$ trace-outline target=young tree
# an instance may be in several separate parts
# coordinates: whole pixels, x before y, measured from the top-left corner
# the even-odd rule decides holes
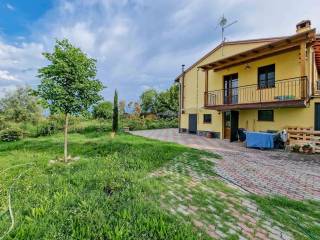
[[[119,121],[118,117],[119,119],[118,98],[118,94],[116,89],[115,91],[114,97],[113,110],[113,115],[112,130],[113,132],[117,132],[119,127]]]
[[[113,104],[111,102],[107,101],[104,101],[99,103],[93,107],[93,117],[97,119],[111,119],[113,114]]]
[[[35,92],[43,101],[44,106],[49,108],[52,113],[63,113],[65,117],[64,138],[64,160],[68,161],[68,119],[69,115],[78,115],[85,111],[95,103],[102,99],[99,93],[103,88],[102,83],[96,79],[96,60],[89,57],[78,48],[74,47],[68,40],[65,39],[61,41],[57,40],[53,53],[43,53],[44,57],[51,63],[47,66],[39,69],[39,77],[42,81]]]

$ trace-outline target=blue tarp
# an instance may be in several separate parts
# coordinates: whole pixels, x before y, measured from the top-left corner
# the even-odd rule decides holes
[[[274,147],[274,134],[270,133],[256,132],[246,132],[246,146],[250,148],[256,148],[273,149]]]

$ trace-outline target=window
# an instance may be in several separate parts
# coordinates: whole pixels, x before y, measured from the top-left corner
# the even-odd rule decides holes
[[[274,121],[274,111],[272,110],[258,110],[258,121]]]
[[[258,68],[258,82],[259,88],[270,88],[275,87],[275,64],[274,64]]]
[[[203,123],[207,123],[208,124],[212,122],[212,115],[210,114],[204,114],[203,117]]]

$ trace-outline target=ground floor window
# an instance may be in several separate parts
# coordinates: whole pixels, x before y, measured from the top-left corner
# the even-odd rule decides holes
[[[258,110],[258,121],[274,121],[274,111],[272,110]]]
[[[212,114],[204,114],[203,117],[203,123],[210,124],[208,123],[212,123]]]

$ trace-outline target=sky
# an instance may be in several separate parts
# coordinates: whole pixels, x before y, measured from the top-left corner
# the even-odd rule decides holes
[[[97,59],[98,77],[107,88],[102,93],[106,100],[112,100],[114,89],[118,89],[120,98],[127,101],[137,100],[142,91],[151,88],[163,90],[169,87],[180,72],[182,63],[189,66],[218,44],[221,38],[221,33],[217,26],[219,19],[223,15],[231,22],[237,20],[238,22],[226,30],[226,41],[289,35],[295,33],[295,24],[304,19],[311,19],[313,27],[320,27],[320,0],[270,0],[266,1],[256,0],[27,0],[0,0],[0,97],[7,91],[11,91],[20,85],[27,85],[35,88],[40,81],[37,77],[37,69],[48,64],[41,53],[52,50],[56,39],[68,38],[75,46],[79,47],[91,57]]]

